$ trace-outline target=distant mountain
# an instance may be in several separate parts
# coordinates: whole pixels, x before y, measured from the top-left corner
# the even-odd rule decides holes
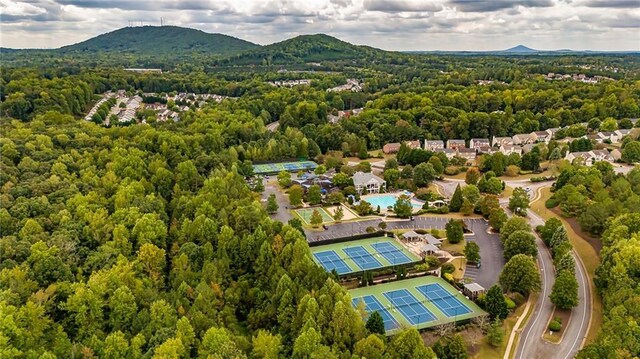
[[[500,52],[511,53],[536,53],[541,51],[537,50],[527,47],[523,45],[518,45],[516,46],[502,51]]]
[[[174,26],[143,26],[141,27],[125,27],[90,39],[76,44],[63,47],[58,49],[64,53],[77,53],[108,52],[131,53],[147,55],[197,53],[218,54],[223,55],[247,50],[259,47],[259,45],[223,34],[207,33],[199,30]]]
[[[284,41],[253,49],[231,57],[228,61],[238,64],[277,64],[327,61],[361,59],[368,57],[375,56],[387,53],[386,51],[366,46],[362,46],[354,45],[324,34],[317,34],[313,35],[301,35]]]

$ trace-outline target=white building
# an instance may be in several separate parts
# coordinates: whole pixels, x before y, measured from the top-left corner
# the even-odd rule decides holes
[[[366,193],[378,193],[382,190],[386,188],[386,181],[379,177],[371,173],[367,173],[359,171],[352,176],[355,189],[359,194]]]

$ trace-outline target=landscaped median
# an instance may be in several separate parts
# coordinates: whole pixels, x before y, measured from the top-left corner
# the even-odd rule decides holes
[[[537,201],[531,204],[531,209],[537,214],[544,219],[556,218],[560,220],[567,231],[569,239],[573,247],[584,267],[590,279],[589,282],[591,302],[591,317],[587,334],[584,345],[592,342],[596,337],[602,325],[602,303],[601,298],[597,293],[594,286],[593,281],[596,269],[600,263],[599,255],[586,239],[577,234],[568,221],[545,207],[545,201],[551,197],[550,187],[540,188],[540,195]]]

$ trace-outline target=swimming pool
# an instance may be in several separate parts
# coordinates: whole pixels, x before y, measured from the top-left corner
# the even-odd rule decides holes
[[[371,204],[374,209],[379,205],[382,211],[386,211],[388,207],[393,207],[395,204],[399,195],[393,194],[382,194],[380,195],[362,196],[361,199]],[[421,203],[411,198],[411,203],[414,209],[420,209],[423,207],[423,203]]]

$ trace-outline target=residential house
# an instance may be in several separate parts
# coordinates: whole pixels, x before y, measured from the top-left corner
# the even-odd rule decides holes
[[[573,163],[573,161],[580,158],[585,166],[592,166],[596,162],[600,161],[615,162],[615,157],[610,154],[607,150],[592,150],[587,152],[574,152],[568,153],[565,157],[569,162]]]
[[[493,154],[497,152],[500,152],[499,148],[495,147],[485,146],[483,146],[476,149],[479,154]]]
[[[621,159],[622,153],[619,149],[614,149],[610,154],[614,161],[619,161]]]
[[[552,139],[556,136],[554,135],[561,129],[556,127],[557,128],[550,128],[545,131],[551,136],[551,140]]]
[[[383,153],[388,154],[396,153],[398,152],[401,145],[400,143],[388,143],[384,145],[382,149],[383,151]]]
[[[442,149],[438,149],[434,151],[437,153],[441,152],[445,154],[448,159],[451,159],[456,156],[456,150],[448,148],[444,148]]]
[[[444,141],[440,140],[426,140],[425,143],[424,149],[427,150],[436,152],[438,149],[443,149],[444,147]]]
[[[603,149],[601,150],[593,150],[589,151],[589,152],[594,159],[593,163],[594,162],[603,161],[611,162],[614,162],[614,158],[611,155],[608,150]]]
[[[475,160],[476,156],[476,151],[475,149],[467,148],[460,148],[460,147],[456,149],[457,153],[457,156],[467,159],[467,163],[472,162]]]
[[[522,146],[522,154],[524,154],[530,152],[536,145],[537,144],[533,144],[529,143],[531,144],[526,144]]]
[[[535,131],[530,134],[536,137],[536,142],[541,143],[543,142],[548,144],[550,141],[552,137],[547,131]]]
[[[417,149],[421,148],[421,144],[419,140],[414,140],[410,141],[406,141],[406,143],[410,149]]]
[[[519,145],[523,145],[528,144],[535,143],[537,139],[536,139],[535,135],[531,134],[518,134],[513,136],[513,143]]]
[[[602,143],[608,140],[611,143],[615,143],[619,142],[620,138],[616,132],[599,132],[596,134],[598,137],[597,141],[598,143]]]
[[[448,141],[447,139],[446,147],[450,149],[454,149],[454,150],[458,148],[466,148],[465,140],[457,139],[449,139]]]
[[[501,147],[505,145],[512,145],[514,144],[513,139],[512,137],[498,137],[494,136],[492,142],[494,147]]]
[[[621,142],[624,137],[628,135],[630,135],[631,131],[630,129],[619,129],[614,132],[616,133],[618,137],[618,141]]]
[[[483,138],[472,138],[469,143],[469,147],[477,150],[478,149],[481,147],[486,147],[490,146],[490,142],[489,139]]]
[[[355,189],[359,194],[366,193],[378,193],[382,190],[386,188],[386,181],[379,177],[371,173],[367,173],[359,171],[352,176]]]
[[[522,155],[522,147],[518,145],[505,145],[500,147],[500,152],[507,156],[513,153],[517,153],[518,155]]]

